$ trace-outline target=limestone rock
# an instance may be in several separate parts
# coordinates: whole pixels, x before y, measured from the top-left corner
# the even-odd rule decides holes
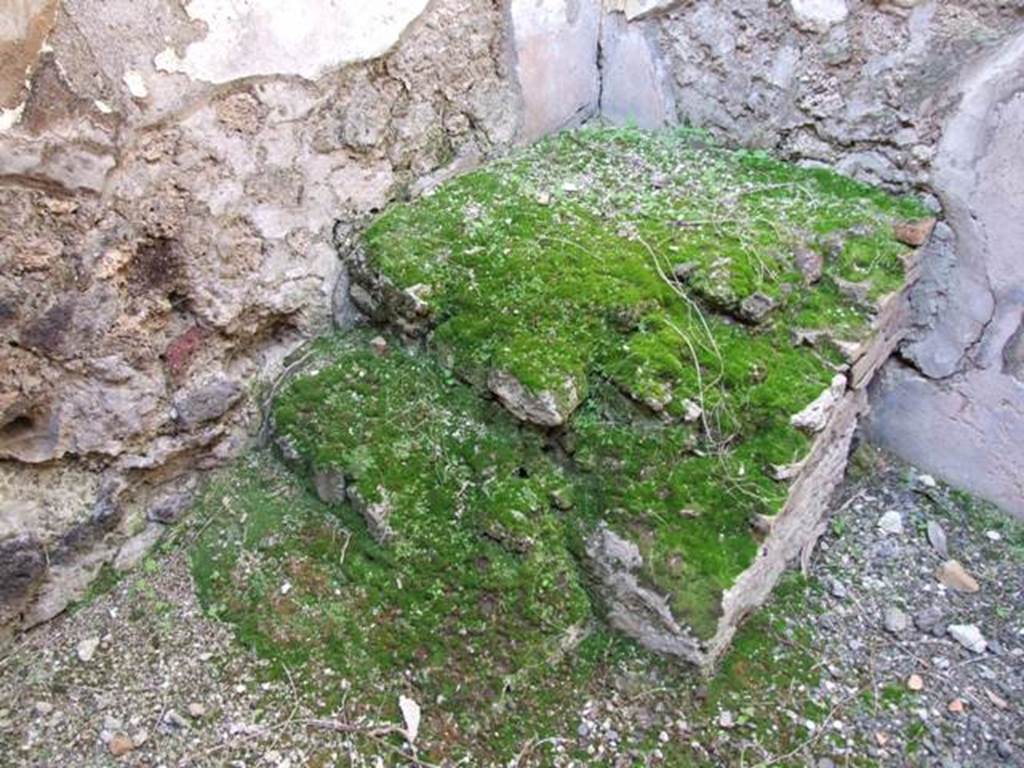
[[[936,224],[936,220],[932,218],[913,221],[906,221],[898,222],[893,225],[893,234],[896,240],[907,245],[914,247],[919,247],[925,244],[930,236]]]
[[[943,557],[948,559],[949,557],[947,537],[944,530],[940,524],[933,520],[929,520],[927,524],[927,537],[933,549]]]
[[[775,301],[770,297],[760,292],[756,292],[746,297],[740,302],[739,313],[740,318],[746,322],[754,324],[761,324],[775,307]]]
[[[80,661],[87,663],[92,660],[100,644],[100,637],[91,637],[81,640],[76,647],[76,654]]]
[[[901,536],[904,530],[902,516],[899,511],[891,510],[881,516],[878,522],[878,528],[883,534]]]
[[[936,606],[932,606],[923,609],[914,615],[914,623],[917,628],[923,632],[931,632],[942,620],[944,615],[942,609]]]
[[[984,653],[987,648],[987,642],[978,627],[974,625],[950,625],[947,629],[950,636],[965,648],[972,652],[977,654]]]
[[[314,486],[319,499],[326,504],[334,505],[343,503],[347,499],[346,488],[346,479],[343,471],[333,467],[327,467],[314,470],[313,475]]]
[[[903,611],[894,606],[890,606],[885,609],[883,617],[883,625],[888,632],[894,635],[900,635],[906,631],[910,625],[910,619]]]
[[[117,757],[123,756],[135,749],[135,744],[131,737],[122,732],[117,732],[112,735],[108,744],[108,750],[112,756]]]
[[[698,664],[703,660],[699,644],[686,628],[678,624],[669,607],[667,598],[642,585],[637,574],[644,562],[638,547],[603,525],[595,530],[586,541],[585,550],[588,564],[597,582],[597,587],[607,610],[609,624],[650,650]]]
[[[846,20],[848,15],[848,10],[846,0],[791,0],[791,5],[797,25],[802,29],[820,33],[826,32],[832,27]]]
[[[490,390],[512,414],[521,420],[545,427],[559,426],[564,423],[580,403],[581,396],[576,383],[571,377],[567,377],[558,391],[545,390],[537,393],[532,392],[521,384],[513,375],[495,369],[488,375],[487,384]]]
[[[355,486],[348,486],[347,495],[355,510],[363,517],[366,522],[370,533],[378,543],[385,544],[394,537],[394,532],[390,525],[389,520],[392,512],[392,508],[386,488],[378,486],[377,492],[382,497],[380,501],[368,502]]]
[[[29,602],[40,585],[47,568],[47,558],[42,544],[34,535],[22,533],[0,541],[0,626],[18,614],[22,607]],[[5,511],[0,506],[0,512]]]
[[[815,284],[820,280],[823,274],[824,264],[824,258],[819,252],[811,248],[804,246],[797,248],[794,254],[794,261],[795,265],[807,284]]]
[[[162,525],[151,521],[141,532],[130,538],[120,547],[113,563],[114,569],[118,571],[127,571],[138,565],[160,539],[164,529]]]
[[[243,390],[238,382],[222,378],[218,378],[179,396],[174,402],[178,420],[185,428],[192,428],[204,422],[215,420],[222,416],[242,398]]]
[[[697,271],[700,265],[697,262],[689,261],[676,264],[672,267],[672,275],[675,280],[681,283],[686,283]]]
[[[838,373],[833,379],[829,387],[820,394],[814,401],[801,411],[790,418],[790,423],[796,428],[809,434],[817,434],[825,428],[832,413],[841,399],[846,390],[847,382],[846,377]]]

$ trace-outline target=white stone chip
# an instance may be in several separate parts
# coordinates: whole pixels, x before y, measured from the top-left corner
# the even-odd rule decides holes
[[[415,743],[419,731],[421,716],[421,708],[415,700],[414,700],[403,695],[399,697],[399,706],[402,713],[406,728],[405,736],[409,744]]]
[[[800,412],[792,416],[790,420],[791,425],[809,434],[815,434],[824,430],[833,412],[846,390],[847,380],[843,374],[836,374],[828,387],[816,399]]]
[[[132,96],[137,99],[145,99],[149,94],[147,85],[142,73],[135,70],[126,70],[122,79]]]
[[[892,510],[882,515],[878,522],[878,528],[882,533],[892,535],[901,535],[904,529],[901,515],[898,511]]]
[[[951,637],[964,647],[974,653],[980,654],[984,653],[987,648],[987,643],[979,628],[975,625],[949,625],[947,631]]]
[[[845,0],[791,0],[791,5],[799,27],[806,30],[822,33],[826,32],[833,26],[846,20],[848,13],[847,5]]]

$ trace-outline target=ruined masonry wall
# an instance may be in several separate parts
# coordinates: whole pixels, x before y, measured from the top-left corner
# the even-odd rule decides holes
[[[930,246],[916,305],[918,328],[877,398],[875,435],[920,463],[967,485],[995,448],[1006,456],[977,488],[1020,512],[1024,447],[1020,390],[1024,367],[1021,260],[1010,243],[1019,242],[1020,173],[1002,171],[1021,161],[1019,59],[1006,53],[1024,21],[1022,4],[989,1],[735,0],[383,0],[372,5],[308,0],[267,0],[259,5],[221,0],[10,0],[0,20],[0,632],[46,620],[84,590],[104,562],[128,568],[188,504],[196,472],[235,456],[247,442],[267,384],[303,340],[354,317],[334,246],[362,217],[514,145],[598,117],[649,128],[688,122],[733,142],[775,148],[798,160],[833,163],[859,179],[932,191],[950,216]],[[992,187],[965,175],[964,156],[997,182]],[[989,443],[993,418],[1002,420],[1001,442]]]
[[[46,620],[84,589],[104,562],[127,568],[188,503],[194,470],[220,463],[244,446],[262,387],[290,350],[350,312],[331,238],[336,218],[350,222],[385,205],[434,173],[508,147],[521,129],[522,108],[508,44],[506,12],[499,5],[475,0],[381,1],[368,13],[317,0],[262,3],[260,10],[224,0],[15,0],[0,19],[0,394],[0,630]]]

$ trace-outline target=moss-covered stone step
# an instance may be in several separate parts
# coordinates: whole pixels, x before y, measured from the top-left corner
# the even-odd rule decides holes
[[[916,201],[896,199],[828,171],[793,167],[761,153],[717,149],[684,132],[659,134],[599,129],[561,135],[440,187],[427,197],[391,208],[373,222],[348,258],[354,300],[371,318],[425,344],[425,350],[480,396],[494,397],[517,419],[544,429],[573,490],[574,504],[562,516],[612,624],[651,648],[705,666],[726,646],[737,622],[766,596],[783,567],[814,541],[826,498],[839,479],[869,376],[899,338],[914,251],[896,235],[928,214]]]

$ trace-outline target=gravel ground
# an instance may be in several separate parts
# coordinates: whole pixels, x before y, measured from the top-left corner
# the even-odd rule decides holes
[[[891,766],[912,764],[952,766],[1021,765],[1024,758],[1024,557],[1020,529],[984,506],[936,485],[933,479],[898,466],[887,467],[879,458],[865,481],[848,483],[837,506],[830,535],[822,542],[813,574],[824,588],[813,597],[813,636],[828,674],[823,683],[830,701],[866,694],[868,706],[860,708],[851,722],[832,721],[832,727],[857,731],[851,743],[869,743],[870,755]],[[986,645],[964,646],[975,629]],[[969,578],[954,580],[960,569],[961,565]]]
[[[768,666],[774,677],[736,677],[748,659],[727,661],[728,674],[719,682],[667,680],[648,668],[620,669],[607,676],[605,689],[583,693],[570,732],[540,736],[508,759],[511,766],[784,765],[824,767],[850,765],[973,767],[1024,765],[1024,555],[1021,528],[915,472],[875,457],[863,479],[848,481],[836,499],[832,524],[813,562],[805,588],[765,609],[760,626],[771,627]],[[86,604],[19,638],[0,658],[0,766],[375,766],[408,765],[384,713],[373,729],[349,734],[340,720],[318,720],[316,705],[285,680],[269,680],[263,662],[233,642],[231,628],[205,617],[196,600],[184,552],[175,549],[152,560]],[[962,564],[961,587],[976,579],[978,591],[964,592],[942,585],[935,572],[950,559]],[[986,644],[969,649],[971,631],[950,626],[975,627]]]

